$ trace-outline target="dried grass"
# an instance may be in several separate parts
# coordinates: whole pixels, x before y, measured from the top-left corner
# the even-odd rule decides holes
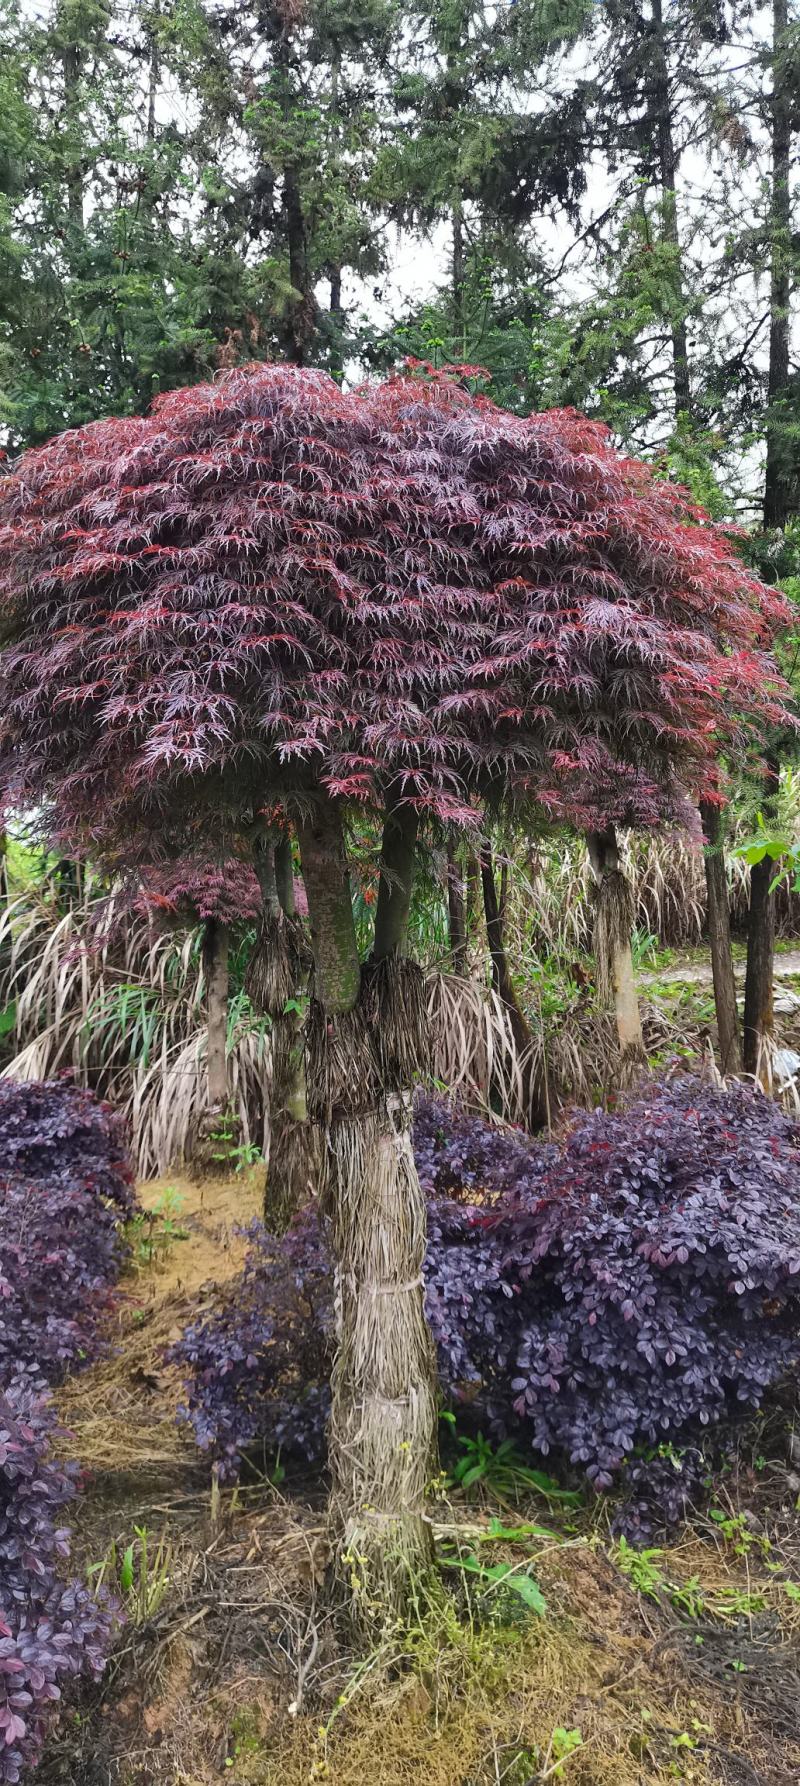
[[[0,912],[0,1006],[15,1008],[14,1054],[3,1075],[19,1079],[42,1079],[69,1068],[80,1082],[113,1101],[129,1120],[137,1173],[145,1179],[184,1161],[206,1106],[204,983],[198,933],[181,939],[153,929],[146,919],[135,919],[87,877],[81,901],[59,917],[48,885],[27,892]],[[267,1131],[267,1088],[269,1077],[269,1038],[261,1025],[234,1009],[229,1055],[232,1106],[240,1121],[243,1141],[264,1145]]]
[[[619,832],[620,866],[633,888],[635,923],[645,934],[655,936],[662,947],[685,948],[699,945],[705,933],[707,900],[702,847],[681,833],[645,835]],[[534,948],[542,955],[581,956],[591,949],[593,921],[592,880],[587,848],[582,838],[565,837],[552,845],[530,852],[521,878],[526,920]],[[743,934],[746,930],[749,901],[749,867],[729,852],[726,856],[732,927]],[[783,882],[776,891],[776,923],[778,936],[796,936],[800,930],[800,896]],[[740,825],[736,837],[748,836],[753,826]]]

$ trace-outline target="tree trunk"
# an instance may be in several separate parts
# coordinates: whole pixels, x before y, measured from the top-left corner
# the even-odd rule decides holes
[[[308,252],[308,236],[301,179],[301,165],[292,146],[298,130],[297,104],[302,105],[302,76],[298,66],[298,53],[292,41],[292,33],[296,23],[291,14],[274,0],[269,0],[261,14],[262,28],[271,52],[275,76],[276,101],[285,131],[286,152],[282,167],[281,200],[281,218],[291,290],[284,314],[277,323],[282,348],[288,362],[302,367],[307,362],[309,343],[314,328],[315,306]]]
[[[246,989],[255,1007],[270,1017],[272,1028],[272,1076],[269,1117],[270,1139],[263,1211],[265,1225],[273,1234],[283,1234],[297,1212],[317,1191],[320,1173],[320,1137],[316,1126],[308,1119],[303,1022],[310,962],[300,923],[295,919],[291,841],[286,831],[256,838],[253,857],[261,887],[263,910],[261,931],[248,969]]]
[[[631,938],[633,919],[633,900],[630,885],[620,866],[616,835],[613,826],[603,831],[586,834],[589,856],[598,891],[594,930],[594,946],[597,989],[601,999],[613,1001],[620,1051],[622,1077],[627,1076],[645,1061],[640,1015],[632,957]]]
[[[281,909],[288,917],[295,917],[294,877],[291,838],[288,832],[284,830],[279,833],[276,839],[274,857],[277,898]]]
[[[424,1494],[436,1456],[437,1391],[434,1352],[424,1313],[422,1270],[426,1238],[426,1211],[411,1144],[411,1089],[413,1066],[425,1042],[425,998],[420,970],[400,957],[404,938],[396,921],[400,887],[409,894],[414,862],[402,859],[401,838],[414,847],[399,813],[391,814],[386,837],[385,922],[376,927],[378,946],[389,950],[360,973],[344,842],[337,804],[321,794],[311,817],[305,813],[297,826],[314,946],[315,988],[308,1025],[308,1107],[324,1126],[325,1196],[335,1259],[338,1342],[332,1384],[330,1455],[337,1572],[347,1588],[356,1622],[369,1629],[395,1619],[404,1609],[415,1578],[431,1564],[432,1541]]]
[[[484,909],[494,988],[506,1010],[521,1068],[526,1121],[532,1130],[547,1126],[549,1114],[547,1090],[543,1075],[535,1066],[535,1041],[526,1017],[520,1005],[506,955],[501,907],[498,901],[491,847],[487,843],[481,849],[480,862]]]
[[[700,810],[705,840],[704,859],[707,893],[708,933],[711,956],[721,1069],[723,1076],[736,1075],[741,1071],[742,1061],[735,979],[731,949],[729,899],[724,851],[723,828],[719,806],[709,802],[701,802]]]
[[[788,0],[773,0],[773,31],[771,127],[772,170],[771,213],[770,323],[765,478],[763,515],[765,528],[784,528],[794,505],[794,431],[781,411],[787,397],[790,374],[790,315],[793,251],[790,176],[792,142],[791,79],[785,60],[788,26]],[[764,1059],[764,1043],[773,1033],[773,988],[775,921],[775,899],[769,889],[774,876],[774,864],[768,856],[750,869],[750,902],[745,990],[743,1063],[746,1073],[762,1072],[765,1085],[769,1084],[769,1065]],[[773,803],[779,780],[778,749],[774,738],[768,754],[763,804],[768,812]]]
[[[454,320],[454,333],[456,341],[457,352],[463,356],[466,352],[465,287],[465,273],[463,227],[463,205],[460,193],[457,189],[453,196],[452,209],[452,293]]]
[[[61,56],[64,87],[64,126],[69,151],[65,172],[68,218],[73,239],[79,242],[84,230],[84,179],[79,146],[81,131],[81,78],[83,57],[80,44],[74,41],[64,43]],[[65,20],[65,29],[69,31],[69,23]]]
[[[792,465],[794,457],[794,432],[781,412],[781,404],[786,402],[790,371],[790,318],[793,252],[790,177],[792,141],[790,77],[782,59],[787,47],[784,41],[788,30],[788,0],[773,0],[773,73],[771,115],[772,186],[770,212],[771,254],[770,277],[770,321],[765,483],[763,515],[765,528],[783,528],[794,504]]]
[[[225,1112],[228,1103],[227,1042],[229,930],[227,924],[210,917],[206,920],[203,946],[203,958],[206,983],[207,1027],[207,1092],[209,1109],[213,1112]]]
[[[748,922],[743,1033],[743,1070],[749,1074],[759,1073],[766,1088],[770,1085],[769,1063],[764,1059],[764,1043],[772,1037],[774,1027],[773,994],[775,928],[775,894],[769,890],[775,875],[775,864],[769,856],[750,868],[750,900]],[[779,765],[774,749],[768,755],[765,777],[763,802],[765,814],[770,814],[778,787]]]
[[[418,825],[418,814],[413,807],[391,799],[387,804],[383,830],[380,880],[376,910],[373,958],[377,961],[404,952],[413,887]]]
[[[464,883],[452,838],[447,843],[447,888],[449,931],[449,949],[451,969],[457,975],[465,977],[467,972],[467,928]]]
[[[760,1076],[767,1089],[769,1085],[768,1063],[763,1059],[764,1043],[772,1037],[774,1024],[773,1001],[773,976],[775,925],[775,897],[769,890],[776,866],[770,857],[765,857],[763,861],[752,866],[750,873],[750,898],[745,989],[743,1066],[746,1073]]]
[[[678,161],[675,145],[670,88],[670,77],[661,0],[652,0],[650,31],[651,80],[649,84],[651,117],[654,125],[658,156],[663,235],[674,256],[669,326],[671,338],[676,419],[683,413],[690,419],[692,409],[682,256],[679,232],[676,189]]]

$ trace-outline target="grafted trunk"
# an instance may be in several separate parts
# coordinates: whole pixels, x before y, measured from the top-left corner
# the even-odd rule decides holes
[[[297,826],[314,944],[315,992],[308,1023],[308,1093],[310,1113],[324,1126],[325,1198],[335,1259],[338,1342],[333,1376],[330,1454],[336,1566],[358,1623],[367,1628],[393,1620],[404,1609],[414,1578],[431,1564],[432,1541],[424,1494],[435,1461],[437,1394],[434,1350],[424,1314],[422,1273],[427,1215],[411,1146],[411,1086],[426,1049],[426,1007],[421,970],[400,956],[404,940],[397,902],[408,903],[413,867],[413,838],[398,812],[387,825],[387,867],[379,945],[387,952],[360,973],[344,842],[337,805],[321,796],[312,816]]]
[[[207,1032],[207,1091],[209,1110],[215,1113],[224,1112],[228,1103],[227,1048],[229,930],[227,924],[210,917],[206,920],[203,944],[203,957],[206,982]]]
[[[520,1005],[506,956],[503,921],[504,889],[501,904],[498,900],[491,847],[487,843],[481,850],[480,863],[485,917],[492,970],[493,985],[507,1012],[510,1026],[519,1058],[523,1082],[523,1096],[528,1124],[533,1130],[545,1126],[549,1116],[546,1084],[534,1066],[534,1037]]]
[[[645,1061],[640,1015],[632,955],[633,898],[629,882],[621,870],[616,835],[612,826],[603,831],[588,833],[587,840],[590,860],[597,887],[597,901],[594,929],[594,947],[596,980],[599,997],[613,1003],[619,1043],[621,1075],[626,1077]]]
[[[700,810],[705,840],[704,856],[708,915],[708,933],[711,956],[721,1071],[726,1076],[741,1072],[742,1062],[735,978],[731,948],[729,900],[724,851],[723,827],[719,807],[710,802],[701,802]]]

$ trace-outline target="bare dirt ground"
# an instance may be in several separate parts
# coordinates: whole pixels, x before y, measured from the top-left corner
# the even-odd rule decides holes
[[[657,1578],[647,1591],[621,1571],[606,1508],[596,1502],[565,1514],[539,1502],[516,1507],[454,1497],[441,1503],[436,1517],[471,1550],[491,1517],[544,1521],[552,1536],[526,1543],[548,1610],[508,1629],[490,1595],[446,1591],[418,1610],[409,1631],[357,1663],[325,1587],[324,1483],[286,1480],[276,1489],[263,1477],[213,1500],[208,1467],[175,1424],[181,1382],[162,1354],[187,1321],[213,1305],[216,1289],[239,1271],[245,1245],[235,1229],[259,1210],[261,1185],[255,1176],[227,1184],[168,1181],[183,1199],[174,1220],[187,1237],[125,1279],[109,1358],[61,1391],[60,1406],[85,1477],[75,1530],[75,1565],[96,1565],[114,1539],[119,1555],[140,1528],[169,1549],[168,1585],[153,1616],[129,1618],[101,1687],[67,1709],[40,1770],[40,1786],[210,1786],[224,1779],[264,1786],[530,1786],[563,1780],[566,1786],[663,1786],[678,1778],[702,1786],[787,1786],[800,1780],[800,1607],[785,1582],[800,1583],[800,1531],[781,1424],[759,1438],[764,1456],[745,1456],[723,1487],[733,1537],[702,1516],[651,1563]],[[561,1765],[552,1744],[558,1731],[580,1732],[580,1743]],[[158,1206],[167,1184],[142,1186],[144,1207]],[[520,1561],[518,1544],[484,1553]]]
[[[701,952],[676,952],[673,960],[661,968],[641,972],[639,979],[642,986],[656,986],[662,983],[679,982],[686,985],[712,985],[712,969],[708,951],[705,947]],[[800,949],[778,949],[775,958],[775,980],[779,983],[797,979],[800,975]],[[737,980],[744,981],[746,965],[745,958],[736,956],[734,960],[734,972]]]

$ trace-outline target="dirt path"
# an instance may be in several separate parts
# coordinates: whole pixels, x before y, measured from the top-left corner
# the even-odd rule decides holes
[[[164,1350],[179,1337],[187,1323],[211,1310],[218,1288],[239,1273],[247,1243],[237,1231],[261,1212],[263,1174],[257,1171],[232,1181],[197,1183],[178,1174],[137,1187],[142,1210],[152,1212],[153,1226],[146,1219],[134,1234],[134,1265],[121,1284],[107,1358],[69,1381],[57,1393],[59,1412],[72,1437],[68,1449],[88,1473],[91,1487],[109,1503],[109,1514],[155,1484],[162,1488],[193,1480],[201,1469],[196,1451],[175,1422],[182,1389],[178,1371],[164,1364]],[[178,1234],[166,1246],[150,1245],[163,1229],[164,1213]]]
[[[713,982],[710,958],[702,961],[678,957],[675,961],[656,970],[651,970],[638,974],[639,983],[644,986],[676,983],[685,984],[709,985]],[[775,982],[800,977],[800,948],[775,953]],[[746,968],[745,959],[734,959],[734,972],[737,979],[744,979]]]

